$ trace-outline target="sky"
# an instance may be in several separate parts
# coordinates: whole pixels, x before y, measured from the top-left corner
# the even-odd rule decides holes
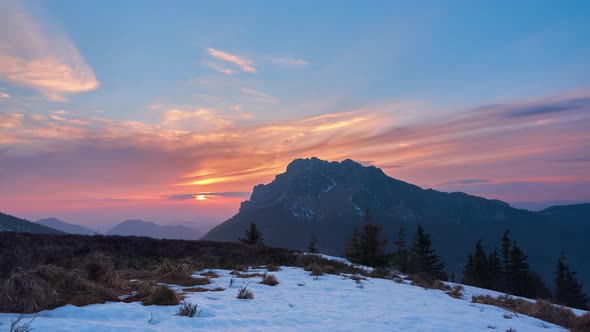
[[[194,222],[211,225],[235,214],[256,184],[270,182],[295,158],[316,157],[333,161],[348,159],[382,168],[387,175],[427,188],[464,192],[514,203],[542,204],[548,201],[590,201],[590,4],[586,1],[431,1],[301,1],[297,2],[239,1],[135,1],[1,0],[0,5],[0,211],[31,219],[55,217],[79,224],[106,225],[133,218],[169,223]]]

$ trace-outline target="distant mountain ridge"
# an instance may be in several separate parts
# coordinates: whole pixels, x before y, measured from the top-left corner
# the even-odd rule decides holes
[[[197,240],[201,238],[203,234],[200,232],[192,228],[180,225],[175,226],[165,225],[159,225],[152,222],[148,222],[140,220],[126,220],[110,229],[106,234],[111,235],[136,236],[145,236],[160,239],[174,239],[193,240]]]
[[[56,218],[45,218],[36,221],[37,224],[42,225],[70,234],[93,235],[97,233],[97,232],[83,226],[69,223],[63,221]]]
[[[590,233],[590,221],[586,218],[562,220],[569,208],[548,208],[539,213],[515,208],[502,201],[487,199],[458,192],[448,193],[422,188],[390,177],[374,166],[366,167],[351,160],[331,162],[313,158],[295,160],[288,165],[285,173],[277,175],[271,183],[254,186],[250,200],[243,202],[238,213],[206,234],[204,240],[235,241],[242,236],[250,223],[255,222],[263,234],[268,245],[304,250],[312,236],[316,237],[320,248],[324,253],[342,255],[345,244],[353,229],[362,226],[363,211],[370,210],[374,220],[382,226],[391,246],[402,223],[406,226],[407,241],[411,241],[415,227],[421,223],[432,236],[433,243],[447,263],[447,269],[450,274],[460,275],[467,254],[472,251],[476,241],[481,238],[489,250],[499,246],[499,241],[505,229],[510,229],[512,236],[526,251],[534,268],[542,274],[549,284],[557,257],[563,251],[572,265],[584,279],[586,287],[590,286],[590,266],[585,261],[584,252],[590,251],[586,238]],[[582,210],[590,204],[580,204],[573,207]]]
[[[6,231],[11,232],[41,233],[52,234],[63,234],[63,232],[43,225],[34,223],[27,220],[15,217],[4,213],[0,213],[0,232]]]

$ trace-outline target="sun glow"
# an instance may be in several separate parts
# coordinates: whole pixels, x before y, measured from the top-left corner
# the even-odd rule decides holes
[[[201,201],[206,200],[207,198],[207,196],[205,195],[196,195],[195,198],[196,200]]]

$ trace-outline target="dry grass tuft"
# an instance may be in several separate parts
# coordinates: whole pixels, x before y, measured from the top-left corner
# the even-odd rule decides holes
[[[320,276],[324,275],[324,273],[323,268],[316,263],[313,263],[309,265],[303,270],[308,271],[309,271],[312,273],[309,275],[314,276]]]
[[[180,301],[180,297],[175,291],[164,285],[156,286],[148,297],[144,299],[143,304],[146,305],[178,305]]]
[[[182,316],[192,318],[196,316],[198,317],[200,315],[200,311],[198,310],[198,306],[197,304],[193,304],[189,302],[183,302],[185,301],[181,302],[180,306],[176,314],[174,315],[178,316]]]
[[[278,266],[274,265],[269,265],[266,267],[267,271],[271,272],[275,272],[280,271],[280,268]]]
[[[237,298],[240,299],[253,299],[254,297],[254,296],[253,292],[248,289],[247,286],[244,286],[238,289]]]
[[[327,265],[323,267],[323,272],[327,274],[338,274],[337,270],[334,266],[330,265]]]
[[[274,286],[279,284],[279,282],[275,276],[273,275],[268,275],[264,274],[262,279],[261,284],[269,285],[270,286]]]
[[[463,293],[464,287],[461,285],[454,285],[451,289],[451,290],[447,292],[448,295],[452,297],[457,299],[461,299],[463,295]]]

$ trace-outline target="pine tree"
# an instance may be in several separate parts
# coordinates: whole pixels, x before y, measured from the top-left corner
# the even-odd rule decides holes
[[[501,289],[506,292],[510,291],[512,288],[510,273],[509,269],[511,262],[511,257],[512,243],[509,234],[509,230],[506,230],[503,235],[502,240],[502,264]]]
[[[499,291],[502,287],[502,282],[503,274],[502,263],[499,255],[497,249],[494,249],[488,256],[488,262],[490,289]]]
[[[316,238],[313,234],[309,242],[308,247],[308,253],[316,253],[318,252],[316,244]]]
[[[421,225],[418,225],[414,240],[409,251],[409,257],[410,273],[423,273],[436,278],[446,279],[447,275],[443,272],[444,268],[444,264],[440,259],[440,258],[431,247],[430,235],[425,233]]]
[[[354,263],[358,263],[360,262],[361,252],[360,234],[357,228],[355,228],[350,238],[345,250],[345,257],[350,261]]]
[[[256,245],[260,246],[264,245],[263,241],[263,237],[261,233],[259,232],[255,223],[251,223],[245,234],[245,238],[240,238],[239,241],[244,244],[251,245]]]
[[[510,252],[510,261],[508,266],[509,282],[511,286],[512,294],[520,296],[529,296],[529,285],[527,285],[530,268],[527,262],[527,257],[521,249],[516,242],[513,242],[511,251]]]
[[[402,272],[406,272],[408,264],[408,250],[406,245],[405,234],[405,229],[403,224],[401,224],[398,232],[397,237],[394,243],[397,249],[393,252],[390,264],[392,266],[396,269]]]
[[[475,251],[473,255],[469,255],[464,271],[463,278],[462,282],[466,284],[471,285],[478,287],[485,288],[490,288],[490,278],[488,257],[484,250],[483,245],[480,239],[476,244]]]
[[[560,304],[585,310],[587,309],[588,299],[582,290],[582,284],[577,280],[575,271],[571,271],[564,258],[566,257],[560,256],[557,264],[555,276],[555,301]]]
[[[365,221],[362,234],[355,230],[346,248],[346,257],[350,260],[355,263],[371,266],[382,265],[385,257],[384,249],[387,241],[382,238],[380,226],[372,222],[372,217],[367,209],[365,216]]]

